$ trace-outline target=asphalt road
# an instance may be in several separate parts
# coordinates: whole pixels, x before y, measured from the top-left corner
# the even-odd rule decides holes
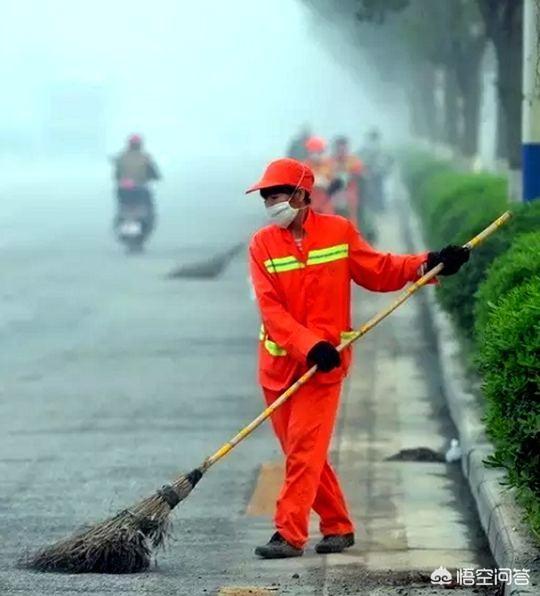
[[[265,426],[207,476],[175,513],[174,540],[160,553],[151,572],[131,576],[42,574],[16,568],[19,556],[67,534],[86,523],[98,521],[150,493],[177,474],[191,469],[259,412],[262,404],[255,376],[258,317],[249,293],[244,252],[237,254],[221,277],[211,280],[166,279],[166,275],[179,264],[207,258],[247,238],[262,220],[257,206],[240,193],[255,175],[250,163],[232,174],[229,167],[205,177],[203,170],[165,181],[158,190],[159,218],[157,231],[143,256],[126,256],[110,234],[111,204],[109,179],[97,168],[45,168],[23,181],[12,171],[3,184],[0,223],[1,284],[0,289],[0,538],[0,594],[276,594],[394,594],[398,588],[388,586],[388,572],[382,569],[379,580],[359,566],[333,567],[312,553],[297,561],[261,562],[252,555],[253,546],[268,539],[272,529],[268,518],[245,516],[263,462],[279,460],[277,445]],[[395,576],[397,586],[415,583],[403,574]]]

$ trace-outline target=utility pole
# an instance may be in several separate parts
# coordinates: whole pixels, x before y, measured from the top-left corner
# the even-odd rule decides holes
[[[523,179],[523,198],[525,202],[540,198],[540,46],[540,0],[524,0],[523,29],[523,102],[522,133]]]

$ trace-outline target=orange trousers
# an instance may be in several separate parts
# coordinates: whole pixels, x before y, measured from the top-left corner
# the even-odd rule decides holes
[[[348,533],[354,530],[337,476],[328,461],[328,451],[336,417],[341,387],[341,382],[336,384],[320,384],[312,380],[300,389],[284,404],[274,412],[271,419],[274,431],[278,438],[286,458],[285,480],[278,498],[274,521],[276,529],[289,543],[298,548],[302,548],[307,541],[310,510],[312,509],[320,516],[320,530],[323,535]],[[266,402],[269,406],[278,397],[280,393],[263,388]]]

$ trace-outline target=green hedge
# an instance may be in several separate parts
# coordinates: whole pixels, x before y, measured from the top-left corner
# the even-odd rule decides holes
[[[497,450],[489,463],[506,468],[508,483],[516,489],[518,499],[523,505],[532,531],[540,538],[540,239],[540,200],[525,204],[508,204],[506,200],[506,184],[503,178],[494,175],[457,172],[451,166],[422,153],[402,160],[402,167],[412,202],[422,222],[425,237],[430,248],[438,249],[449,243],[463,244],[509,207],[513,214],[511,221],[474,251],[468,264],[455,276],[442,279],[436,293],[442,305],[452,316],[461,332],[471,340],[478,367],[483,379],[486,404],[486,429]]]
[[[438,294],[442,305],[450,311],[454,319],[462,331],[467,337],[472,338],[474,331],[474,315],[476,294],[481,283],[486,279],[489,268],[494,259],[506,252],[519,233],[534,230],[540,230],[540,200],[530,204],[505,205],[511,208],[513,215],[511,222],[493,236],[477,249],[475,249],[470,261],[463,269],[460,275],[443,280],[438,289]],[[457,233],[455,239],[451,242],[462,243],[480,231],[504,210],[505,206],[501,205],[498,211],[485,205],[486,216],[477,213],[477,219],[473,218],[464,225],[465,233]]]
[[[496,448],[494,455],[488,460],[490,464],[507,468],[508,484],[516,488],[518,499],[524,506],[533,532],[540,538],[540,334],[540,276],[535,276],[529,281],[514,288],[494,306],[483,329],[482,340],[478,347],[478,359],[483,379],[483,393],[486,399],[486,419],[487,431]]]
[[[406,181],[414,205],[422,221],[426,240],[431,249],[438,249],[447,244],[463,244],[479,232],[504,211],[509,208],[506,198],[506,183],[504,178],[489,174],[472,174],[453,171],[447,163],[432,160],[422,170],[412,158],[404,167]],[[474,331],[474,297],[481,283],[485,279],[489,266],[497,256],[508,250],[512,240],[518,232],[540,229],[540,201],[527,204],[516,204],[511,206],[514,216],[513,221],[476,250],[473,258],[457,277],[443,278],[437,289],[439,299],[444,308],[448,310],[464,335],[472,339]],[[408,163],[414,164],[413,172],[407,172]]]
[[[487,272],[486,280],[482,283],[475,297],[475,326],[477,339],[481,341],[483,331],[494,307],[511,289],[524,283],[535,277],[540,276],[540,230],[517,235],[508,251],[499,256],[490,266]]]

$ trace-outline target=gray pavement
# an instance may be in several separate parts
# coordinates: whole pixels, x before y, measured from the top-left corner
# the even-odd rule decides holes
[[[0,250],[2,266],[0,297],[1,376],[0,381],[0,523],[3,548],[0,552],[0,594],[353,594],[438,593],[425,582],[434,566],[492,565],[458,468],[439,464],[384,462],[385,457],[404,447],[427,446],[440,450],[453,435],[440,392],[432,340],[422,323],[422,301],[411,304],[367,338],[357,350],[357,365],[345,392],[341,424],[332,448],[358,524],[359,543],[347,555],[322,558],[309,550],[303,558],[278,562],[258,561],[252,554],[253,546],[269,537],[272,530],[268,514],[250,509],[258,489],[266,509],[270,508],[280,468],[278,448],[266,426],[208,474],[185,503],[176,510],[174,538],[150,572],[131,576],[65,575],[39,574],[16,568],[17,557],[38,545],[44,545],[86,523],[97,521],[146,495],[179,473],[192,468],[260,411],[261,401],[255,375],[258,317],[247,286],[244,253],[237,256],[217,280],[167,280],[165,275],[180,263],[212,255],[243,238],[261,222],[255,205],[245,202],[240,192],[255,171],[246,165],[235,176],[224,170],[200,189],[196,171],[189,180],[169,180],[159,189],[161,222],[145,256],[127,258],[109,235],[109,182],[90,171],[64,180],[58,175],[44,176],[39,184],[8,188],[19,206],[0,218]],[[358,295],[358,321],[363,320],[390,297]],[[383,239],[398,250],[402,245],[395,217],[387,220]]]

